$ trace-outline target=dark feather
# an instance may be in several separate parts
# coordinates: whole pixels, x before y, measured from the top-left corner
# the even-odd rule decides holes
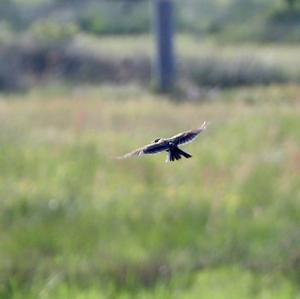
[[[192,155],[184,151],[177,147],[176,146],[176,150],[178,153],[179,154],[185,157],[186,158],[191,158],[192,156]]]
[[[166,141],[162,140],[161,142],[153,143],[145,146],[141,148],[135,150],[124,155],[120,157],[117,157],[117,159],[124,159],[135,156],[140,156],[146,154],[153,154],[158,153],[164,151],[165,151],[170,148],[169,147],[168,143]]]
[[[169,147],[168,143],[164,141],[156,143],[155,143],[144,147],[143,150],[144,154],[154,154],[159,152],[166,151]]]
[[[200,127],[196,129],[180,133],[170,138],[169,140],[174,142],[174,143],[179,145],[182,144],[188,143],[195,139],[206,127],[206,122],[204,122],[201,127]]]

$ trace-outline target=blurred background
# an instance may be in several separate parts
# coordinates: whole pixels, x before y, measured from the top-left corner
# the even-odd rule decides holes
[[[123,298],[165,299],[172,298],[254,298],[291,299],[300,298],[300,47],[300,0],[160,0],[169,4],[173,13],[168,31],[164,25],[160,33],[157,14],[160,1],[128,0],[105,1],[97,0],[0,0],[0,298],[59,298]],[[160,137],[166,137],[201,125],[205,119],[211,124],[195,142],[187,146],[194,158],[165,164],[165,154],[121,161],[111,159]],[[161,78],[157,40],[166,46],[167,78],[175,78],[164,91],[159,86]]]

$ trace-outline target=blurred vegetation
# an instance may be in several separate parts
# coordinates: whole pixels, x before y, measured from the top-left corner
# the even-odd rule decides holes
[[[1,0],[0,5],[0,92],[0,119],[0,298],[13,299],[117,298],[160,299],[227,298],[300,299],[300,200],[299,103],[300,61],[299,36],[300,12],[299,1],[279,0],[191,0],[177,1],[177,55],[180,83],[173,99],[145,91],[151,86],[154,44],[149,33],[152,29],[151,1],[133,0],[116,1],[76,0]],[[166,165],[164,155],[121,161],[111,159],[160,136],[168,136],[197,125],[208,119],[210,126],[197,141],[189,146],[194,158]]]
[[[290,34],[299,23],[299,11],[298,0],[250,0],[246,1],[240,0],[216,1],[202,0],[175,1],[177,9],[177,31],[184,31],[203,36],[213,36],[224,41],[266,41],[299,41],[299,36],[294,36]],[[2,21],[8,22],[11,28],[18,32],[30,32],[33,26],[45,18],[56,24],[64,25],[70,22],[76,25],[83,32],[96,35],[111,34],[125,34],[148,33],[152,27],[152,5],[151,1],[139,0],[98,1],[94,0],[81,1],[67,0],[2,0],[0,4],[0,17]],[[268,22],[276,13],[291,14],[298,16],[287,22],[282,19],[278,25],[289,29],[284,33],[279,31],[277,37],[273,36],[268,39],[265,33],[271,31],[274,26]]]
[[[32,35],[23,37],[19,40],[11,39],[12,41],[0,47],[0,56],[5,57],[0,63],[0,90],[11,91],[28,89],[41,84],[45,84],[49,81],[62,81],[73,84],[124,83],[137,83],[149,88],[151,84],[151,73],[154,65],[153,58],[154,43],[150,36],[128,37],[120,37],[116,38],[108,37],[96,38],[88,36],[76,35],[78,28],[73,24],[61,27],[46,21],[32,30]],[[179,85],[187,84],[199,88],[204,86],[216,88],[267,84],[285,82],[300,82],[300,72],[297,68],[299,45],[280,46],[238,45],[220,47],[219,43],[202,41],[185,35],[180,35],[177,39],[178,45],[177,54]]]
[[[112,82],[119,83],[132,82],[151,86],[151,70],[153,63],[153,39],[149,34],[153,28],[151,1],[137,1],[130,0],[110,1],[38,0],[2,0],[0,6],[0,90],[9,91],[22,91],[51,80],[62,80],[68,83],[97,83]],[[178,50],[178,57],[181,82],[194,86],[225,87],[286,82],[299,82],[299,70],[295,71],[294,63],[291,56],[285,64],[280,54],[275,61],[267,51],[262,55],[255,53],[263,42],[268,47],[272,41],[275,49],[280,48],[283,43],[290,44],[291,51],[282,51],[282,57],[288,57],[287,52],[296,52],[299,36],[300,9],[297,1],[269,0],[230,0],[226,1],[187,0],[176,1],[177,15],[178,46],[183,40],[183,50]],[[230,57],[220,57],[220,48],[227,44],[235,44],[234,52],[238,53],[242,44],[252,45],[247,53]],[[115,43],[114,56],[107,48],[106,43],[113,37],[119,38],[119,44]],[[131,45],[136,39],[145,41],[145,45],[137,48]],[[214,44],[209,53],[205,52],[206,43]],[[184,42],[182,36],[189,36],[191,41]],[[133,51],[125,54],[126,48]],[[120,46],[123,41],[125,50]],[[252,47],[258,44],[258,48]]]
[[[196,103],[186,102],[174,103],[165,98],[150,94],[135,86],[105,86],[100,88],[71,88],[55,86],[33,90],[27,95],[0,96],[0,195],[1,199],[0,220],[0,298],[162,298],[260,298],[291,299],[300,298],[299,280],[300,276],[299,192],[300,174],[299,87],[294,85],[274,86],[242,88],[200,95]],[[136,159],[120,161],[111,158],[135,148],[158,136],[167,136],[198,125],[205,119],[212,123],[197,141],[188,146],[193,155],[192,159],[166,165],[164,154]]]
[[[296,4],[296,3],[300,2],[297,0],[285,0],[289,8],[290,9],[294,9],[294,8]]]

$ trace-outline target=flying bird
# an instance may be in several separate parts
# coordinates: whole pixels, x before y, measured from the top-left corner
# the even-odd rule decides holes
[[[183,132],[169,138],[157,138],[151,143],[135,150],[117,158],[118,159],[124,159],[136,156],[140,156],[148,154],[155,154],[166,151],[168,153],[166,161],[167,162],[173,161],[181,159],[182,156],[186,158],[191,158],[192,156],[191,154],[180,149],[178,146],[192,142],[207,126],[206,120],[200,127],[196,129]]]

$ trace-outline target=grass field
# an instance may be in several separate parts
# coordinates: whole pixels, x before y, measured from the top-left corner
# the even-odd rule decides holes
[[[300,298],[299,282],[300,278],[300,132],[299,128],[300,108],[300,87],[293,85],[243,88],[218,92],[199,102],[176,101],[149,93],[134,86],[114,87],[35,90],[25,95],[1,96],[0,109],[0,298],[47,298],[59,299],[72,298],[145,298],[167,299],[172,298],[254,298],[291,299]],[[165,155],[160,155],[120,161],[111,158],[131,150],[160,136],[166,136],[200,125],[205,119],[211,124],[197,141],[187,146],[194,158],[176,163],[164,163]]]

